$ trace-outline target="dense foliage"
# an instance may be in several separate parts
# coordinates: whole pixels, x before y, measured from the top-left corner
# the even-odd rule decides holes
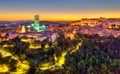
[[[101,37],[97,35],[83,35],[79,33],[77,33],[74,39],[67,38],[62,34],[53,42],[49,41],[49,39],[46,39],[39,43],[39,41],[35,41],[41,46],[41,48],[33,50],[30,50],[29,47],[29,43],[27,42],[22,42],[20,38],[16,38],[5,42],[1,42],[0,45],[2,49],[3,47],[3,45],[6,44],[9,46],[3,49],[7,51],[9,51],[14,56],[18,56],[20,61],[22,61],[26,60],[30,63],[29,67],[30,66],[29,70],[26,72],[29,74],[103,74],[119,74],[120,72],[120,37],[108,36],[110,37]],[[63,52],[67,52],[67,54],[65,56],[65,63],[61,66],[63,67],[55,67],[55,69],[44,70],[44,71],[39,69],[39,65],[43,64],[44,63],[51,62],[51,64],[55,64],[54,54],[56,54],[56,57],[59,59],[61,57],[61,53]],[[16,69],[16,63],[17,61],[10,56],[6,57],[2,57],[2,55],[0,55],[0,64],[7,64],[8,62],[10,68],[9,72],[14,72]],[[78,48],[76,51],[72,52],[73,50],[77,48],[78,47]],[[80,42],[81,44],[82,45],[77,46]],[[10,45],[13,45],[13,47],[10,47]],[[46,47],[47,45],[47,49]]]

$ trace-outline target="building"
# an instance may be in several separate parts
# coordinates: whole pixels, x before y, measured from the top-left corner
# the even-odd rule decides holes
[[[84,18],[86,19],[81,19],[80,21],[72,22],[71,25],[75,25],[88,26],[94,26],[98,25],[99,19],[88,19]]]
[[[40,26],[39,19],[39,15],[35,15],[34,17],[34,21],[33,28],[39,32],[40,30]]]
[[[22,32],[20,33],[25,33],[26,31],[26,29],[25,25],[22,25]]]
[[[39,15],[35,15],[34,18],[34,23],[30,25],[27,26],[27,28],[32,28],[38,32],[41,32],[45,30],[45,25],[41,25],[39,21]]]

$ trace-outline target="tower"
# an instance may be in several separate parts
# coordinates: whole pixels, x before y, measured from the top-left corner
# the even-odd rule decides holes
[[[45,30],[45,25],[40,25],[39,20],[39,15],[35,15],[34,18],[34,23],[32,23],[32,24],[27,26],[27,28],[32,28],[38,32],[41,32]]]
[[[19,23],[18,29],[22,28],[21,27],[21,25]]]
[[[22,33],[25,33],[26,31],[26,29],[24,25],[22,25]]]
[[[40,29],[39,20],[39,15],[35,15],[34,18],[34,26],[33,24],[34,29],[38,31],[38,33]]]
[[[38,26],[39,24],[39,15],[35,15],[34,18],[34,24]]]

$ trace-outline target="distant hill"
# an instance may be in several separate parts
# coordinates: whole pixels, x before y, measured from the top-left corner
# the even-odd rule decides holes
[[[0,21],[0,25],[3,24],[1,25],[6,24],[13,25],[17,25],[22,24],[20,25],[24,24],[23,25],[27,24],[25,25],[30,24],[35,22],[31,20],[23,21],[25,20],[21,20],[19,21]],[[40,21],[40,23],[46,25],[50,24],[54,25],[59,24],[69,24],[71,22],[67,21]]]
[[[0,21],[0,24],[10,24],[12,22],[8,21]]]
[[[46,24],[44,25],[49,24],[55,25],[58,24],[69,24],[69,22],[67,21],[40,21],[41,24]]]

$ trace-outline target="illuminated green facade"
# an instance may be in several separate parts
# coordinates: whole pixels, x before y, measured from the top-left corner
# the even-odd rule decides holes
[[[39,15],[35,15],[34,20],[34,24],[32,24],[26,27],[31,28],[32,26],[33,29],[39,31],[37,32],[41,32],[45,30],[45,26],[44,25],[40,25],[39,20]]]

